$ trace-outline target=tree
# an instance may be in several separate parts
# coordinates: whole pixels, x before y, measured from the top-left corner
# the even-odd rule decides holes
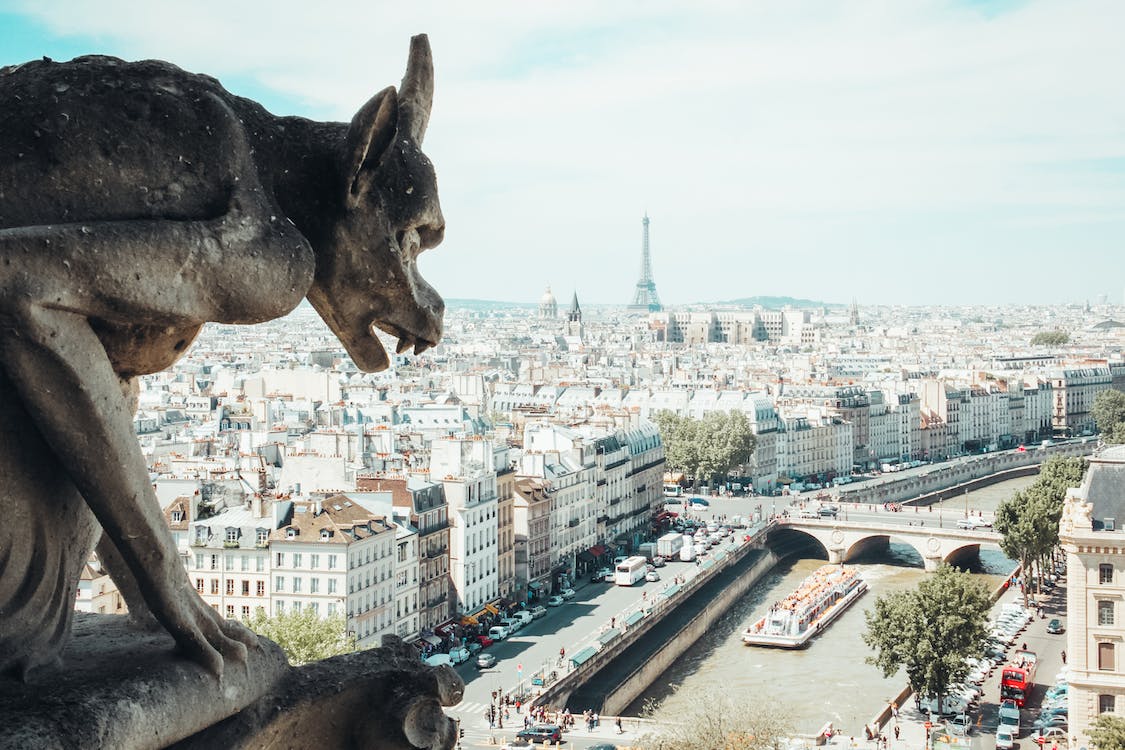
[[[1091,745],[1097,750],[1125,750],[1125,719],[1110,713],[1101,713],[1094,721],[1089,731]]]
[[[734,468],[749,462],[756,444],[751,424],[745,414],[739,411],[725,412],[717,411],[709,412],[700,420],[665,410],[654,414],[653,419],[660,430],[665,449],[665,455],[669,468],[693,476],[696,487],[703,480],[709,480],[718,475],[725,475]]]
[[[684,706],[676,700],[676,710],[670,714],[654,702],[646,704],[643,715],[655,722],[657,728],[642,735],[629,745],[640,750],[782,750],[784,738],[792,734],[792,730],[784,718],[788,714],[760,696],[739,695],[716,686],[694,693]]]
[[[891,593],[878,597],[873,609],[865,612],[867,630],[862,636],[865,643],[876,652],[865,661],[880,668],[886,678],[904,668],[909,683],[917,695],[944,698],[948,688],[968,674],[967,658],[981,655],[988,632],[987,621],[991,603],[985,586],[945,563],[936,572],[922,581],[916,589]]]
[[[1111,389],[1100,393],[1095,397],[1091,410],[1091,414],[1105,442],[1116,444],[1125,443],[1125,393]]]
[[[335,615],[322,619],[310,606],[297,611],[292,610],[269,616],[260,608],[251,619],[244,621],[253,631],[274,641],[282,648],[291,663],[300,664],[316,661],[340,654],[354,652],[356,648],[354,636],[346,634],[346,621],[342,615]]]
[[[1034,565],[1042,570],[1058,542],[1058,528],[1067,489],[1081,485],[1087,464],[1083,458],[1055,456],[1045,461],[1035,482],[1023,491],[1017,492],[1008,500],[1001,503],[996,512],[995,528],[1002,536],[1000,546],[1006,555],[1019,561],[1025,574],[1030,574]],[[1028,590],[1024,589],[1024,601],[1026,606]]]
[[[1033,346],[1060,346],[1069,342],[1069,336],[1065,331],[1059,330],[1041,331],[1035,334],[1030,343]]]

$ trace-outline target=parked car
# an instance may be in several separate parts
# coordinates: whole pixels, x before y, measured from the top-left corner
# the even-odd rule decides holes
[[[548,725],[537,725],[521,730],[515,734],[517,738],[522,739],[541,742],[546,741],[557,742],[561,740],[561,730],[559,726],[546,724]]]
[[[956,524],[958,528],[970,530],[974,530],[986,528],[990,528],[992,524],[984,519],[979,517],[969,517],[967,518],[959,519]]]
[[[448,653],[437,653],[427,657],[422,661],[428,666],[436,667],[439,666],[452,666],[452,660]]]
[[[603,567],[594,572],[592,577],[594,581],[608,581],[612,582],[614,578],[614,573],[613,569],[607,567]]]
[[[576,596],[576,592],[571,588],[566,588],[559,592],[559,595],[565,600],[571,600]]]
[[[652,561],[653,566],[657,568],[664,567],[666,564],[665,558],[661,556],[655,556]]]
[[[467,661],[471,658],[471,654],[467,647],[456,647],[449,650],[448,654],[453,665],[460,664]]]
[[[659,574],[654,570],[650,570],[652,571],[647,572],[644,579],[648,582],[659,582],[660,578]]]
[[[496,666],[498,662],[497,658],[492,653],[482,653],[477,657],[476,664],[479,669],[488,669]]]
[[[501,641],[506,640],[510,634],[510,630],[502,625],[499,626],[494,626],[490,628],[488,635],[493,641]]]
[[[530,612],[526,610],[518,610],[513,613],[514,618],[518,619],[525,626],[530,624],[534,618]]]
[[[506,617],[500,619],[500,624],[508,629],[509,633],[513,634],[517,632],[522,628],[524,623],[519,619],[510,617]]]
[[[798,517],[802,519],[816,519],[820,517],[817,512],[811,509],[806,508],[799,511]]]
[[[1052,618],[1049,622],[1045,631],[1050,634],[1060,634],[1065,631],[1060,619],[1056,618]]]
[[[548,607],[554,607],[561,606],[564,602],[563,598],[558,595],[553,595],[548,598],[546,603]]]
[[[1036,736],[1042,738],[1048,742],[1056,742],[1061,740],[1065,741],[1069,731],[1065,728],[1057,726],[1041,728]]]
[[[839,508],[833,505],[827,505],[819,508],[818,511],[819,516],[826,517],[836,518],[839,511]]]
[[[709,501],[703,498],[693,498],[690,506],[692,510],[701,511],[708,510],[710,506]]]
[[[1012,732],[1004,727],[997,728],[995,747],[999,750],[1010,750],[1015,747],[1015,738]]]
[[[486,635],[476,635],[476,640],[480,645],[482,647],[487,647],[493,645],[494,641],[495,640]]]
[[[970,735],[973,724],[971,718],[967,714],[963,713],[954,717],[949,724],[951,730],[956,734],[966,736]]]
[[[547,609],[541,605],[537,605],[532,607],[528,610],[532,616],[532,617],[537,619],[542,617],[546,615]]]

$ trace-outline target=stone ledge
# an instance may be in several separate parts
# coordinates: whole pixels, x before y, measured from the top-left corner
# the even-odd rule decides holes
[[[165,631],[147,632],[132,627],[125,616],[76,613],[70,641],[63,652],[61,666],[33,671],[25,684],[14,679],[0,679],[0,750],[20,750],[56,748],[163,748],[232,716],[271,689],[290,668],[279,646],[263,638],[261,649],[250,649],[246,668],[228,667],[221,682],[200,666],[177,655],[172,638]]]

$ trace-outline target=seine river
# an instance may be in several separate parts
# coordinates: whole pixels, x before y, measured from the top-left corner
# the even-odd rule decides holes
[[[860,637],[865,629],[864,613],[879,595],[912,588],[925,576],[922,560],[911,547],[892,543],[888,550],[853,562],[861,569],[870,586],[868,593],[805,649],[793,651],[745,647],[739,634],[774,603],[795,589],[804,578],[826,562],[822,560],[788,558],[767,575],[727,612],[685,655],[675,662],[625,713],[637,716],[648,701],[662,702],[661,714],[674,714],[682,706],[691,705],[696,695],[716,689],[729,690],[775,705],[788,719],[793,733],[814,733],[830,719],[838,729],[861,735],[863,726],[906,684],[902,674],[885,679],[877,668],[864,662],[868,652]],[[1033,477],[1006,481],[947,502],[947,514],[966,508],[993,511],[1000,502],[1035,481]],[[1015,565],[996,549],[982,549],[980,570],[974,572],[991,590]]]

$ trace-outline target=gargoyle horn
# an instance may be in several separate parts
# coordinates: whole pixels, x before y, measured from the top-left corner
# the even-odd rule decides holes
[[[399,94],[400,124],[418,145],[422,143],[431,110],[433,94],[433,69],[431,52],[427,35],[422,34],[412,37],[407,69],[401,84]]]

